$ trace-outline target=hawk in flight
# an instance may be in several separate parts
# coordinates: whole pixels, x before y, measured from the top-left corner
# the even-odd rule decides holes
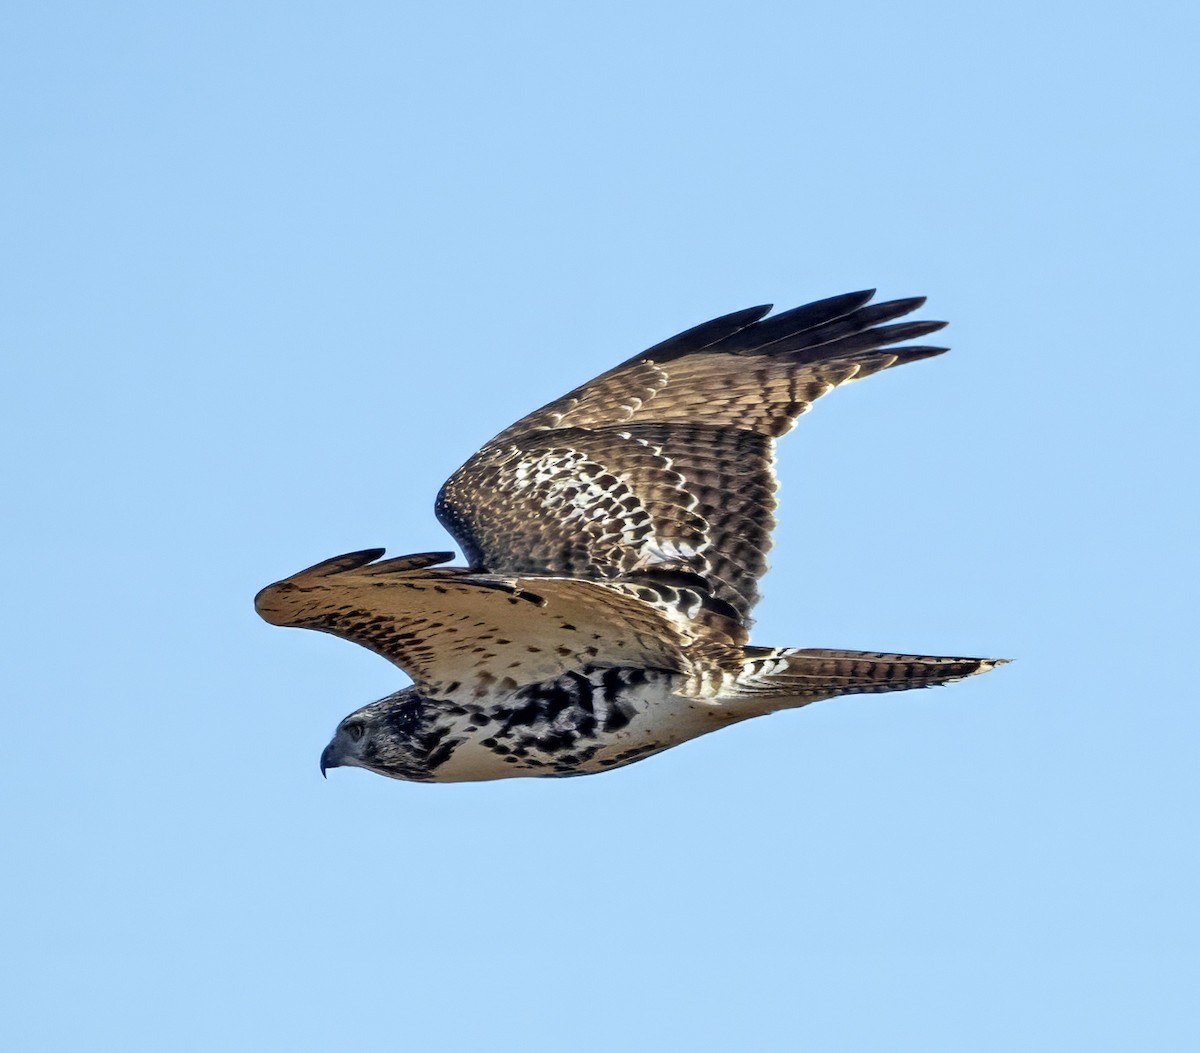
[[[441,552],[382,559],[383,548],[334,557],[267,587],[256,596],[256,610],[270,624],[317,629],[365,646],[403,668],[414,684],[347,715],[321,756],[321,770],[350,764],[398,779],[438,782],[595,773],[625,765],[738,721],[832,697],[934,686],[990,670],[1002,660],[749,645],[749,628],[774,524],[774,444],[817,399],[842,383],[944,352],[945,348],[905,343],[942,329],[939,321],[893,322],[923,305],[923,297],[872,304],[870,291],[833,297],[768,317],[770,306],[755,307],[709,321],[648,349],[517,422],[490,441],[448,480],[436,499],[436,515],[464,550],[469,567],[442,567],[453,555]]]

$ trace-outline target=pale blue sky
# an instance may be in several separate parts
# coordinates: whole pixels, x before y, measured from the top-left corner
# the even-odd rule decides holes
[[[1197,1014],[1196,390],[1197,14],[1185,4],[913,4],[35,4],[7,6],[0,35],[4,494],[5,761],[2,765],[5,1047],[34,1050],[1187,1050],[1200,1048]],[[431,511],[436,488],[480,443],[521,414],[649,344],[717,314],[770,300],[784,307],[867,285],[887,297],[929,294],[925,317],[949,318],[952,353],[833,393],[781,445],[782,517],[755,642],[1013,656],[1016,664],[951,689],[833,702],[743,725],[627,769],[590,779],[425,787],[339,770],[323,783],[316,760],[338,719],[405,681],[381,659],[332,638],[266,627],[250,604],[263,584],[333,553],[383,544],[394,554],[449,546]]]

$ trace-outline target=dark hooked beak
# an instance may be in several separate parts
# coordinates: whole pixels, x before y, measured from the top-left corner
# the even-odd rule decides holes
[[[341,766],[341,761],[334,751],[334,743],[332,742],[326,746],[321,755],[320,762],[320,768],[322,776],[326,777],[326,769]]]

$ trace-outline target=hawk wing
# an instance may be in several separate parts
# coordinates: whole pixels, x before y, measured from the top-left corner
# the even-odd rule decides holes
[[[386,658],[407,672],[417,685],[436,698],[471,690],[481,697],[494,689],[509,690],[553,679],[589,664],[650,667],[685,673],[692,667],[684,653],[691,640],[687,631],[627,589],[559,578],[525,579],[478,574],[465,569],[434,567],[452,558],[450,553],[421,554],[377,562],[382,548],[332,558],[264,588],[255,598],[256,611],[271,624],[316,629],[362,645]]]
[[[523,418],[488,443],[447,481],[437,498],[437,515],[462,547],[474,570],[503,574],[549,574],[616,583],[641,577],[645,583],[683,573],[696,583],[708,601],[704,608],[729,615],[745,627],[757,599],[775,518],[774,443],[816,399],[838,385],[898,364],[938,355],[946,348],[891,345],[930,334],[946,325],[936,321],[883,325],[922,306],[924,297],[868,305],[874,291],[838,296],[765,318],[771,307],[756,307],[707,322],[651,348]]]

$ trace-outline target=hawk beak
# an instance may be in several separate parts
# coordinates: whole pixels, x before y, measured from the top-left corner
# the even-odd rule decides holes
[[[327,777],[326,774],[327,769],[340,766],[340,761],[333,751],[333,745],[332,741],[322,752],[320,760],[320,769],[323,777]]]

